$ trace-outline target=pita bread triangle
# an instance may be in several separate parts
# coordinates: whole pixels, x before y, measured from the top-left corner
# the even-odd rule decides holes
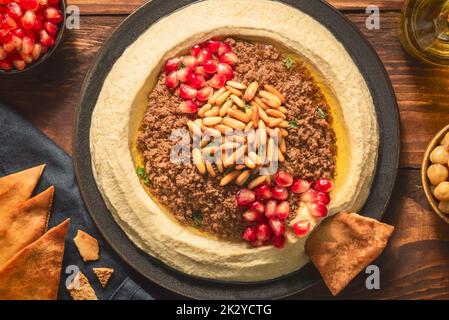
[[[0,212],[7,211],[14,207],[20,203],[28,199],[31,195],[46,165],[41,165],[29,169],[6,176],[0,178]]]
[[[0,271],[0,300],[55,300],[57,297],[64,251],[65,238],[70,221],[68,218],[64,222],[50,230],[37,240],[23,249],[7,262],[7,263]]]
[[[114,271],[114,269],[110,268],[93,268],[93,272],[94,272],[103,288],[105,288],[107,285]]]
[[[380,255],[386,246],[393,232],[394,227],[376,220],[353,213],[340,213],[324,220],[312,233],[306,241],[305,246],[305,251],[322,276],[324,281],[334,296],[344,289],[358,274]]]
[[[0,268],[13,256],[29,244],[35,241],[46,232],[51,209],[54,191],[53,186],[40,194],[30,199],[25,201],[18,205],[13,209],[5,211],[0,211]]]

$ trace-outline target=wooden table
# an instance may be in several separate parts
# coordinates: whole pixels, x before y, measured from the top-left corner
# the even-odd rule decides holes
[[[426,145],[435,133],[449,122],[449,70],[421,65],[405,53],[399,43],[398,28],[401,17],[402,0],[379,1],[373,0],[333,0],[329,1],[356,24],[374,46],[384,63],[393,83],[400,109],[402,137],[401,167],[390,207],[383,220],[397,227],[394,235],[383,255],[376,263],[381,269],[381,289],[372,291],[365,289],[365,276],[360,275],[338,298],[387,299],[449,299],[449,226],[433,213],[426,201],[420,180],[420,164]],[[63,46],[52,59],[42,67],[25,74],[0,79],[0,100],[9,104],[42,130],[68,153],[72,153],[72,134],[74,113],[79,99],[79,93],[83,80],[97,52],[119,23],[145,0],[69,0],[70,4],[79,5],[81,12],[81,30],[68,30]],[[365,26],[365,7],[371,4],[381,7],[381,30],[368,30]],[[294,297],[303,299],[332,298],[322,283]],[[170,298],[174,296],[150,283],[150,291],[158,297]]]

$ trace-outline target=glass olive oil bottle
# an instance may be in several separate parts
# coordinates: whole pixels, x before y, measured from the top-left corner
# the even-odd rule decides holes
[[[404,5],[401,35],[401,41],[406,50],[411,54],[423,62],[434,65],[449,67],[449,0],[406,0]]]

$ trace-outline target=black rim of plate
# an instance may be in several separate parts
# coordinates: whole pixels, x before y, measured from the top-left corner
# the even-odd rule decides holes
[[[89,135],[92,113],[104,80],[115,62],[129,45],[150,26],[162,18],[183,7],[199,1],[185,0],[170,1],[162,0],[153,0],[143,6],[123,21],[103,47],[86,77],[81,92],[81,100],[76,114],[74,131],[74,166],[82,196],[93,220],[103,237],[125,262],[141,275],[164,288],[181,295],[197,299],[276,299],[286,297],[306,289],[320,281],[320,275],[310,262],[298,271],[274,280],[252,283],[240,283],[222,282],[195,278],[174,270],[157,260],[139,250],[126,236],[107,209],[97,187],[92,171],[89,141]],[[328,28],[345,47],[367,82],[376,107],[377,118],[380,130],[380,143],[378,164],[370,195],[362,211],[367,216],[380,220],[388,205],[395,182],[399,164],[400,138],[399,113],[393,89],[384,66],[373,48],[358,29],[344,16],[334,8],[320,0],[279,0],[311,16]]]

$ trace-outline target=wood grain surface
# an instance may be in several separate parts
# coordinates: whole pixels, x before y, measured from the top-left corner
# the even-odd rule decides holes
[[[449,298],[449,227],[432,211],[426,201],[421,185],[419,169],[426,145],[439,130],[449,123],[449,69],[445,69],[427,66],[415,61],[403,50],[399,41],[402,0],[381,1],[369,0],[331,0],[330,3],[342,11],[363,33],[372,44],[385,65],[394,87],[399,105],[402,131],[401,169],[390,207],[385,216],[385,221],[397,226],[393,238],[385,252],[376,263],[381,268],[381,290],[368,291],[363,284],[366,276],[360,275],[338,298],[387,299],[416,299]],[[79,100],[79,91],[85,75],[102,45],[122,20],[145,1],[141,0],[69,0],[70,4],[79,5],[82,14],[80,30],[67,30],[66,36],[58,52],[44,65],[26,74],[0,77],[0,100],[12,106],[68,152],[72,154],[72,135],[74,112]],[[365,9],[369,5],[378,5],[382,9],[380,30],[368,30],[365,26]],[[322,283],[294,297],[307,299],[332,297]],[[173,297],[170,293],[149,284],[149,290],[158,297]]]
[[[138,8],[138,7],[147,2],[147,0],[103,0],[99,1],[95,0],[72,0],[68,3],[78,6],[83,14],[95,15],[102,14],[127,14]],[[343,11],[350,10],[365,10],[366,7],[372,5],[377,6],[383,10],[399,10],[402,6],[404,0],[389,0],[385,1],[379,0],[330,0],[329,3],[338,9]]]

